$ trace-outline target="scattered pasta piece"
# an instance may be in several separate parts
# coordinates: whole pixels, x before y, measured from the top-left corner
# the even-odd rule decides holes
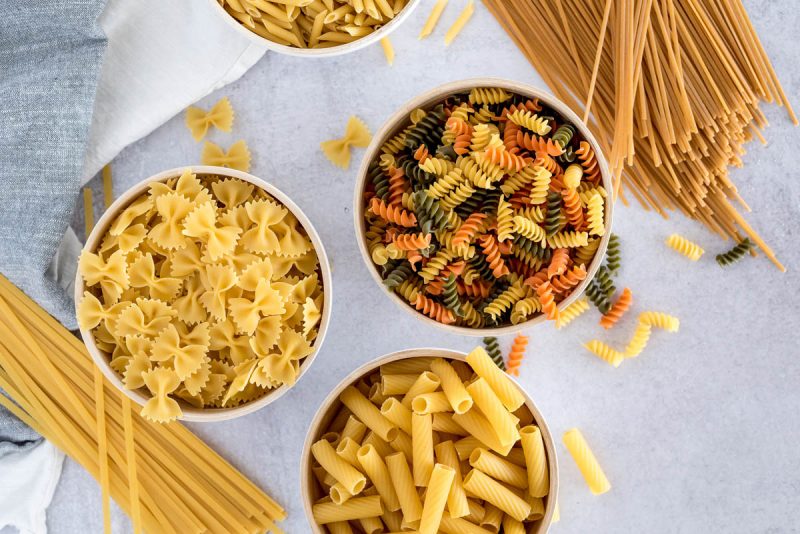
[[[566,326],[575,319],[589,309],[588,299],[586,297],[582,297],[561,311],[557,320],[556,321],[556,328],[560,329]]]
[[[472,16],[474,12],[474,0],[469,0],[466,6],[452,25],[447,31],[444,39],[447,47],[461,32],[466,24]]]
[[[234,112],[229,100],[227,97],[223,97],[207,112],[200,108],[191,105],[186,111],[185,123],[195,141],[199,142],[204,138],[208,130],[209,126],[213,126],[222,131],[230,133],[232,129],[234,118]]]
[[[365,147],[370,143],[371,135],[368,128],[365,123],[355,116],[351,116],[347,124],[344,137],[337,139],[322,142],[320,146],[326,157],[335,165],[346,170],[350,163],[350,146]]]
[[[624,353],[626,358],[635,357],[639,355],[645,348],[649,340],[652,329],[649,323],[644,322],[640,319],[633,335],[627,345]]]
[[[614,367],[618,367],[624,359],[624,354],[610,347],[604,343],[598,340],[592,340],[584,345],[585,348]]]
[[[617,300],[611,307],[607,313],[603,315],[600,321],[600,325],[605,329],[609,329],[613,327],[630,307],[632,303],[632,294],[629,288],[625,287]]]
[[[449,0],[437,0],[428,17],[419,35],[419,39],[423,39],[432,33],[437,23]]]
[[[680,323],[678,318],[662,312],[647,311],[640,314],[640,321],[641,321],[651,326],[673,333],[679,330]]]
[[[228,407],[251,401],[284,384],[291,386],[297,378],[302,361],[312,353],[324,304],[317,256],[308,237],[295,216],[264,191],[244,181],[212,175],[195,175],[188,171],[177,177],[151,184],[148,191],[119,212],[97,252],[83,251],[78,266],[87,288],[77,308],[79,326],[92,334],[96,347],[107,356],[127,388],[151,395],[141,414],[152,421],[168,422],[182,415],[181,401],[195,407]],[[138,225],[147,237],[122,250],[122,238],[128,229]]]
[[[525,356],[526,349],[528,342],[528,337],[522,334],[518,334],[515,338],[510,349],[506,365],[508,373],[513,376],[519,376],[519,368]]]
[[[389,37],[385,37],[380,40],[381,46],[385,56],[388,64],[392,66],[394,61],[395,55],[395,51]]]
[[[247,144],[242,139],[230,146],[227,152],[219,146],[209,141],[205,142],[201,156],[201,163],[204,165],[221,166],[247,172],[250,170],[251,160],[251,155]]]
[[[492,336],[483,337],[483,341],[486,352],[488,353],[492,360],[500,369],[505,371],[506,367],[499,344],[498,339]]]
[[[746,238],[725,253],[718,254],[715,258],[717,262],[721,267],[725,267],[733,263],[740,261],[746,254],[752,250],[754,246],[752,242],[749,238]]]
[[[700,246],[677,234],[671,234],[666,241],[666,244],[671,248],[693,261],[698,261],[705,251]]]
[[[594,495],[599,495],[607,492],[611,489],[611,485],[584,437],[579,429],[574,428],[567,431],[563,436],[563,442],[579,469],[591,491]]]

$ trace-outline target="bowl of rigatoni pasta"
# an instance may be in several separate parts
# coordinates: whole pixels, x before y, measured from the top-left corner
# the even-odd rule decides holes
[[[386,37],[408,18],[420,0],[283,0],[279,1],[261,0],[209,0],[214,4],[225,21],[233,26],[250,40],[268,49],[289,55],[308,57],[323,57],[341,55],[361,49]]]
[[[558,465],[553,440],[544,418],[529,395],[512,378],[498,368],[480,346],[468,354],[444,349],[424,348],[399,351],[381,357],[354,370],[328,395],[309,427],[301,460],[301,492],[307,517],[313,533],[389,532],[414,531],[424,534],[481,534],[502,532],[535,534],[546,533],[555,513],[558,490]]]

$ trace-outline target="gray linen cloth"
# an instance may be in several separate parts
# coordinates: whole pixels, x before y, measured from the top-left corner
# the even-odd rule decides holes
[[[106,0],[46,0],[28,1],[0,0],[0,181],[0,272],[34,299],[69,328],[76,328],[72,299],[55,279],[47,274],[54,256],[69,224],[77,196],[91,120],[96,87],[107,39],[96,22]],[[9,451],[28,446],[38,436],[5,410],[0,408],[0,460]]]

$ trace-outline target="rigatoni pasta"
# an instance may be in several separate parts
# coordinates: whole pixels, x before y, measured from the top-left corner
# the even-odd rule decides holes
[[[355,532],[394,532],[405,531],[485,534],[498,531],[505,520],[510,531],[527,530],[544,516],[544,507],[551,503],[548,452],[539,428],[516,384],[500,371],[498,377],[484,367],[487,360],[497,369],[480,347],[463,360],[440,358],[413,358],[391,362],[369,372],[342,389],[337,402],[329,408],[322,420],[331,422],[316,430],[317,438],[312,445],[309,467],[314,519],[318,525],[334,525],[328,532],[345,532],[344,523]],[[332,444],[323,437],[339,441],[335,453],[351,471],[318,454],[324,450],[329,457]],[[348,494],[357,473],[367,480],[363,488]],[[386,395],[370,398],[363,393],[376,387]],[[379,433],[385,425],[393,430],[386,441]]]

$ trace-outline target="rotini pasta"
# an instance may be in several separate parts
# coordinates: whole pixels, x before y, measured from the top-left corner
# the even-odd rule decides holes
[[[506,365],[508,373],[514,376],[519,376],[519,368],[524,358],[526,349],[528,342],[528,337],[522,334],[518,334],[515,338],[509,351]]]
[[[369,254],[392,289],[417,278],[423,283],[412,296],[410,283],[402,287],[407,301],[429,317],[473,328],[519,324],[542,313],[555,320],[558,306],[584,279],[605,231],[605,199],[593,170],[587,170],[579,156],[589,161],[588,149],[579,152],[584,140],[579,131],[551,109],[499,87],[477,87],[467,92],[451,95],[444,102],[413,111],[400,133],[385,141],[377,158],[368,165],[365,199],[365,238]],[[534,291],[545,281],[550,282],[544,299]],[[520,289],[516,281],[525,280],[531,288]]]
[[[696,244],[677,234],[671,234],[666,241],[667,246],[675,250],[692,261],[698,261],[704,252],[704,250]]]

